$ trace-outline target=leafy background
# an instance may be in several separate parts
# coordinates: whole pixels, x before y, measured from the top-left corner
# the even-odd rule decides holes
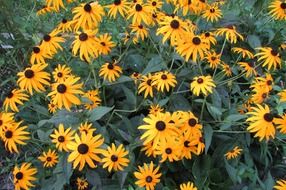
[[[89,112],[79,107],[74,112],[60,111],[53,115],[48,112],[47,107],[48,101],[43,94],[38,94],[32,97],[21,109],[17,115],[18,119],[23,119],[30,129],[32,136],[28,146],[23,147],[23,153],[19,155],[7,153],[2,143],[0,145],[0,184],[4,184],[0,189],[11,189],[11,171],[15,163],[30,161],[38,168],[38,189],[46,190],[75,189],[74,183],[77,176],[82,176],[76,171],[72,170],[71,164],[66,162],[67,154],[61,154],[59,163],[55,169],[51,170],[42,168],[41,164],[35,158],[50,146],[49,136],[53,130],[59,123],[63,123],[76,129],[81,122],[88,119],[97,128],[97,132],[104,136],[106,145],[112,142],[119,142],[128,147],[129,152],[130,164],[124,172],[108,173],[99,167],[95,170],[86,169],[86,178],[94,189],[136,189],[132,173],[138,165],[150,161],[140,150],[141,144],[139,140],[140,132],[137,128],[148,113],[148,108],[151,103],[158,103],[168,111],[185,110],[191,110],[199,117],[204,127],[205,153],[200,156],[195,156],[190,160],[184,160],[180,162],[161,164],[162,182],[158,185],[158,189],[175,189],[178,184],[190,180],[194,182],[199,189],[241,189],[245,190],[272,189],[275,179],[286,178],[286,135],[279,135],[275,140],[268,142],[259,142],[246,131],[245,116],[238,113],[237,108],[245,101],[248,94],[250,82],[240,75],[237,67],[233,68],[234,76],[231,80],[219,75],[215,79],[217,87],[213,94],[206,98],[193,96],[189,90],[189,82],[198,72],[197,65],[186,63],[169,46],[161,44],[161,38],[155,35],[155,30],[150,28],[150,36],[144,43],[123,45],[121,41],[122,34],[128,26],[122,18],[115,21],[104,20],[99,31],[111,33],[117,46],[110,55],[99,59],[89,65],[72,56],[70,49],[70,39],[66,42],[64,50],[51,61],[49,71],[59,63],[66,63],[85,83],[85,90],[96,87],[100,88],[101,96],[103,100],[101,106]],[[1,0],[0,5],[0,33],[8,33],[8,36],[0,34],[0,44],[12,45],[12,49],[0,48],[0,93],[2,101],[9,90],[16,85],[16,74],[28,65],[31,49],[34,45],[39,43],[42,35],[51,31],[63,17],[72,18],[69,10],[50,16],[36,17],[36,11],[43,5],[43,1],[25,0]],[[229,0],[223,10],[224,18],[218,23],[214,25],[208,24],[197,18],[193,18],[201,30],[207,30],[217,26],[235,24],[240,32],[246,37],[246,43],[242,44],[250,49],[262,46],[278,46],[285,38],[285,22],[272,22],[270,17],[266,15],[269,1],[265,0]],[[137,96],[137,89],[129,75],[136,71],[144,74],[169,69],[177,76],[178,85],[172,92],[165,94],[157,94],[154,100],[144,100],[141,96]],[[111,84],[103,81],[98,76],[98,71],[101,64],[114,59],[121,59],[120,63],[124,70],[124,75],[117,81]],[[243,148],[243,153],[240,159],[228,161],[224,159],[224,153],[231,149],[235,144]],[[273,88],[277,90],[284,88],[285,74],[285,66],[274,73],[275,84],[281,84]],[[222,60],[232,64],[237,62],[238,57],[230,53],[231,45],[226,42]],[[278,98],[274,95],[268,103],[274,106],[276,111],[281,114],[286,108],[286,104],[277,104]],[[224,39],[220,39],[216,49],[218,53],[222,48]],[[209,67],[202,68],[205,73],[212,73]],[[100,4],[106,4],[110,1],[101,1]],[[168,11],[172,7],[163,7]]]

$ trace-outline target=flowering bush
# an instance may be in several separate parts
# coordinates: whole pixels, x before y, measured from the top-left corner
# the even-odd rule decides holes
[[[9,34],[1,36],[1,56],[0,60],[1,78],[0,147],[1,183],[7,189],[36,189],[49,190],[72,189],[129,189],[179,189],[183,190],[210,189],[271,189],[286,190],[286,113],[285,67],[286,33],[285,29],[286,13],[286,0],[253,0],[249,1],[225,0],[208,1],[202,0],[139,0],[89,1],[62,0],[20,1],[4,1],[0,12],[4,25],[0,30]]]

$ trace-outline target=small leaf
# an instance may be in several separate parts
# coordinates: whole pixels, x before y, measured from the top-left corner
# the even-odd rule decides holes
[[[254,49],[258,47],[261,47],[261,42],[258,36],[254,35],[248,35],[247,39],[248,43],[250,46],[250,47]]]
[[[94,109],[90,112],[90,116],[89,117],[90,121],[96,121],[100,119],[114,108],[115,107],[108,107],[100,106]]]
[[[211,144],[213,134],[213,130],[211,126],[210,125],[206,125],[204,128],[204,132],[205,144],[205,154],[207,154],[207,152]]]

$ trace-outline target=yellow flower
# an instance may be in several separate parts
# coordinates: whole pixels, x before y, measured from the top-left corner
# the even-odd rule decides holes
[[[162,109],[161,106],[158,104],[154,104],[150,106],[149,110],[149,114],[156,115],[158,113],[160,113],[164,111],[163,107]]]
[[[137,38],[142,40],[143,42],[144,40],[148,35],[148,31],[149,29],[145,27],[143,26],[145,25],[139,24],[134,24],[129,27],[133,30],[130,31],[133,33],[135,33],[135,35]]]
[[[54,7],[56,11],[59,11],[60,7],[65,8],[65,7],[62,0],[44,0],[46,1],[46,5],[49,7]]]
[[[97,44],[97,49],[99,54],[107,55],[111,52],[111,48],[115,47],[115,46],[114,42],[111,41],[111,37],[110,35],[106,33],[106,34],[101,35],[97,38],[95,38],[95,42],[96,41],[98,45]]]
[[[220,36],[224,36],[225,34],[225,38],[229,41],[234,44],[237,43],[238,38],[239,39],[243,41],[244,40],[243,36],[236,31],[236,27],[231,25],[232,26],[228,26],[225,28],[221,28],[217,29],[216,34],[216,35]]]
[[[74,139],[73,134],[76,132],[71,130],[71,127],[70,127],[65,130],[64,125],[62,124],[60,124],[57,131],[57,129],[54,130],[54,133],[49,136],[52,138],[53,138],[52,141],[55,145],[56,143],[56,148],[60,151],[68,151],[67,144],[73,140]]]
[[[186,133],[187,137],[190,133],[191,135],[192,136],[201,136],[202,134],[202,125],[198,123],[198,119],[193,113],[189,111],[190,112],[184,112],[181,117],[181,119],[182,125],[180,127],[181,131],[185,133]]]
[[[139,80],[140,80],[142,76],[143,75],[137,72],[133,72],[131,76],[130,76],[134,81],[136,85],[138,81]]]
[[[143,4],[141,3],[143,2],[137,2],[129,9],[127,19],[131,19],[132,17],[132,24],[141,24],[146,23],[144,24],[149,25],[151,23],[152,19],[151,15],[151,11],[149,7]]]
[[[45,50],[45,52],[51,56],[52,56],[57,53],[58,49],[62,50],[64,49],[60,46],[60,42],[61,43],[65,42],[65,39],[61,37],[57,36],[57,35],[61,32],[57,30],[53,30],[50,34],[45,34],[41,43],[40,47]]]
[[[283,179],[276,181],[276,184],[273,188],[276,190],[285,190],[286,188],[286,180],[281,180]]]
[[[55,113],[58,108],[57,105],[56,105],[52,102],[51,101],[48,105],[48,109],[50,113]]]
[[[88,183],[86,179],[80,178],[78,176],[77,180],[76,185],[77,183],[77,189],[80,190],[86,190],[88,187]]]
[[[61,24],[60,22],[56,28],[56,30],[57,30],[63,33],[67,32],[71,32],[72,30],[73,21],[68,21],[67,19],[63,18],[61,22]]]
[[[73,20],[75,23],[75,27],[73,28],[77,31],[78,31],[80,27],[85,30],[91,30],[96,28],[98,24],[102,20],[102,16],[104,16],[104,10],[102,6],[96,1],[91,1],[91,2],[84,4],[85,3],[80,4],[80,6],[73,9],[72,12],[74,15]]]
[[[43,162],[44,167],[54,167],[58,162],[58,157],[56,152],[54,151],[56,150],[53,150],[49,149],[48,152],[43,152],[41,156],[38,157],[39,160]]]
[[[214,5],[210,6],[208,6],[208,7],[203,13],[202,17],[207,19],[207,21],[215,22],[219,20],[222,16],[222,13],[218,6]]]
[[[180,159],[181,151],[182,148],[181,148],[178,140],[174,137],[167,137],[166,139],[162,139],[155,150],[155,154],[161,156],[161,158],[160,162],[164,162],[167,160],[170,162],[177,161]]]
[[[108,16],[110,16],[110,17],[115,19],[117,17],[118,13],[123,17],[125,17],[125,16],[128,12],[129,6],[130,2],[129,4],[126,0],[113,0],[115,1],[111,4],[106,6],[108,9],[109,7]]]
[[[286,89],[284,90],[279,93],[278,94],[280,98],[280,99],[281,102],[285,102],[286,100]]]
[[[151,157],[151,156],[155,158],[156,157],[155,150],[153,147],[153,142],[150,142],[146,144],[143,144],[143,146],[141,150],[142,151],[144,151],[146,156]]]
[[[266,65],[268,70],[269,70],[273,67],[275,69],[281,67],[281,59],[280,55],[278,51],[273,49],[269,47],[262,47],[258,48],[255,48],[261,51],[260,52],[255,54],[255,57],[258,57],[258,61],[262,61],[263,62],[262,67],[266,67]]]
[[[229,77],[232,76],[232,71],[231,67],[227,64],[223,62],[222,62],[221,66],[225,75]]]
[[[250,62],[238,62],[238,65],[246,72],[245,75],[247,78],[252,76],[256,76],[257,74],[257,73],[254,67],[255,65],[253,64],[256,64],[252,61],[248,61]]]
[[[192,157],[192,153],[196,154],[197,152],[196,142],[197,138],[194,138],[192,133],[181,133],[183,134],[179,136],[179,142],[181,147],[182,147],[181,151],[180,158],[191,159]]]
[[[62,82],[71,76],[71,70],[72,72],[71,68],[66,65],[62,65],[58,64],[57,68],[55,68],[52,74],[53,74],[53,77],[56,82]]]
[[[92,133],[92,135],[95,130],[96,132],[96,128],[94,128],[92,127],[92,123],[84,122],[85,123],[81,123],[79,128],[78,129],[80,133],[86,133],[84,134]]]
[[[30,188],[35,186],[35,185],[31,183],[37,179],[33,176],[37,173],[37,169],[32,167],[31,168],[32,164],[30,163],[25,162],[23,163],[22,163],[21,167],[15,166],[13,171],[13,175],[14,179],[13,180],[15,188],[15,190],[19,190],[23,189],[26,190],[30,189]]]
[[[286,134],[286,115],[285,113],[282,117],[281,115],[281,118],[274,118],[274,120],[273,120],[275,124],[276,126],[277,124],[277,129],[279,129],[280,133],[285,134]]]
[[[210,49],[211,45],[216,45],[217,41],[214,34],[212,33],[214,32],[206,32],[200,35],[201,37],[208,46],[208,49]]]
[[[105,63],[105,64],[101,66],[101,68],[99,72],[99,76],[103,77],[105,79],[103,80],[108,80],[109,82],[113,82],[118,78],[120,77],[120,74],[122,74],[122,70],[120,66],[117,65],[117,62],[113,62],[115,63]]]
[[[101,104],[101,99],[99,95],[99,91],[98,89],[96,90],[90,90],[86,92],[83,96],[84,97],[86,97],[87,98],[89,102],[88,102],[84,104],[86,109],[91,110],[97,107]]]
[[[275,137],[275,128],[273,122],[274,117],[269,108],[266,104],[264,108],[262,105],[258,104],[256,105],[258,106],[252,108],[253,111],[247,112],[246,114],[251,116],[245,121],[249,122],[249,125],[247,129],[250,133],[255,133],[255,136],[253,137],[259,137],[259,141],[261,141],[264,139],[266,139],[268,141],[270,137],[273,138]]]
[[[207,52],[206,54],[206,58],[209,64],[210,64],[210,68],[215,69],[221,62],[221,58],[220,60],[221,54],[217,54],[217,53],[213,51],[214,52]]]
[[[271,86],[273,86],[273,82],[274,82],[272,77],[271,74],[267,73],[265,77],[256,77],[253,84],[250,87],[258,90],[262,88],[267,89],[269,91],[271,91],[273,87]]]
[[[4,112],[0,112],[0,136],[2,139],[3,132],[7,127],[9,125],[14,123],[15,122],[14,119],[14,113]]]
[[[81,103],[80,99],[75,95],[79,95],[84,94],[81,89],[83,85],[82,83],[78,84],[75,84],[81,79],[78,77],[70,77],[65,80],[65,81],[52,84],[52,92],[49,93],[48,96],[51,96],[52,100],[53,103],[56,104],[59,109],[60,109],[63,107],[70,111],[70,109],[73,104],[78,105],[82,104]]]
[[[43,15],[50,12],[56,11],[54,7],[50,7],[45,5],[46,6],[44,6],[40,9],[38,10],[36,14],[37,14],[37,16]]]
[[[67,146],[71,150],[71,154],[68,157],[68,162],[73,162],[73,166],[74,170],[79,164],[79,171],[81,171],[85,165],[87,163],[91,168],[95,168],[96,166],[94,162],[95,161],[100,163],[101,159],[97,154],[102,153],[102,149],[98,148],[103,144],[104,140],[100,135],[93,136],[92,133],[81,133],[81,137],[79,137],[76,133],[75,136],[75,141],[73,141],[69,142]]]
[[[137,181],[134,183],[140,187],[145,187],[146,189],[147,190],[154,190],[155,186],[160,182],[160,178],[162,174],[159,171],[160,167],[159,166],[155,168],[153,163],[152,161],[149,165],[149,167],[145,162],[143,167],[139,166],[138,167],[139,171],[134,172],[134,176],[135,176],[137,180]]]
[[[237,146],[234,147],[234,148],[226,153],[225,156],[227,159],[228,160],[235,158],[237,158],[241,153],[242,149],[241,149]]]
[[[246,58],[253,59],[254,57],[253,52],[252,54],[249,50],[237,47],[235,47],[230,50],[235,53],[243,55],[242,56],[242,58]]]
[[[180,185],[180,190],[197,190],[197,189],[193,183],[189,182],[181,184]]]
[[[45,61],[45,59],[50,59],[52,58],[43,47],[39,46],[35,46],[34,48],[33,46],[33,51],[30,59],[30,63],[33,65],[36,61],[37,64],[43,64],[47,63]]]
[[[166,89],[167,93],[168,92],[170,91],[170,87],[175,87],[177,83],[175,75],[167,71],[165,71],[156,73],[155,74],[153,78],[152,85],[156,86],[157,90],[162,92]]]
[[[210,93],[212,93],[212,89],[216,87],[216,86],[211,76],[199,76],[194,78],[190,85],[191,91],[192,91],[194,95],[199,96],[199,95],[201,92],[205,95],[207,96]]]
[[[150,73],[146,76],[142,76],[141,82],[138,87],[138,94],[140,94],[145,91],[144,96],[145,99],[149,94],[152,98],[153,96],[153,89],[154,85],[153,80],[154,78]]]
[[[274,19],[279,20],[286,20],[286,2],[282,0],[275,0],[274,2],[273,0],[269,6],[269,10],[270,9],[269,13]]]
[[[22,122],[15,122],[11,124],[7,124],[2,133],[3,133],[2,138],[4,142],[5,146],[5,148],[9,150],[10,152],[14,152],[19,153],[17,146],[18,144],[21,145],[25,145],[27,144],[25,141],[31,138],[27,136],[30,134],[27,130],[26,132],[27,126],[20,126]],[[2,129],[3,131],[3,128]]]
[[[50,74],[44,71],[43,70],[49,65],[45,64],[36,64],[38,65],[33,65],[30,67],[26,68],[23,72],[19,72],[17,75],[19,76],[19,78],[17,82],[20,88],[27,91],[32,95],[34,90],[38,92],[42,92],[45,91],[44,85],[50,85],[49,80],[50,82]]]
[[[3,104],[5,108],[6,111],[8,111],[9,107],[12,111],[16,112],[19,112],[17,105],[21,105],[25,104],[22,102],[30,100],[29,99],[29,96],[23,92],[25,91],[23,90],[13,89],[15,90],[10,91],[7,95],[5,99]]]
[[[254,89],[253,90],[254,94],[252,94],[251,99],[251,101],[255,104],[260,104],[264,102],[268,97],[269,93],[269,90],[266,88],[256,88]]]
[[[111,172],[113,168],[114,171],[122,171],[123,169],[123,167],[127,167],[129,162],[130,162],[128,158],[125,157],[128,155],[128,151],[125,151],[125,150],[122,144],[118,145],[120,146],[116,148],[115,144],[113,142],[111,146],[107,147],[107,150],[104,150],[102,153],[103,157],[101,162],[103,163],[103,168],[108,168],[108,171]]]

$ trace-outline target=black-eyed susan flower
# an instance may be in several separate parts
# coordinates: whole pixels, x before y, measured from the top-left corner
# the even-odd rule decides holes
[[[221,62],[221,55],[216,53],[217,52],[211,51],[210,51],[206,53],[206,57],[205,57],[210,66],[210,68],[214,69],[218,67],[218,66]]]
[[[14,123],[6,125],[6,126],[3,131],[2,140],[4,141],[5,147],[5,148],[11,152],[14,152],[19,153],[17,146],[18,145],[26,145],[27,143],[25,141],[31,138],[27,135],[31,134],[26,130],[27,128],[27,126],[19,126],[23,123],[21,122],[14,122]]]
[[[154,104],[150,106],[149,110],[149,114],[157,115],[155,114],[160,113],[164,111],[164,109],[158,104]]]
[[[198,155],[200,155],[202,152],[203,154],[203,152],[205,148],[204,138],[202,137],[202,133],[200,136],[194,136],[192,137],[192,141],[190,141],[189,146],[196,146],[196,150],[195,154]]]
[[[33,176],[37,173],[37,169],[33,167],[31,163],[30,163],[25,162],[20,165],[22,166],[15,166],[13,172],[13,180],[15,188],[15,190],[19,190],[23,189],[27,190],[31,188],[31,187],[35,187],[35,186],[32,182],[36,180],[35,176]]]
[[[43,15],[51,12],[56,11],[54,7],[50,7],[45,5],[46,6],[44,6],[38,10],[36,14],[37,14],[37,16]]]
[[[247,78],[252,76],[256,76],[257,74],[256,70],[255,69],[255,62],[251,61],[247,62],[238,62],[238,64],[241,68],[242,70],[246,72],[245,75]]]
[[[177,136],[179,133],[179,129],[171,122],[171,115],[168,111],[167,113],[159,113],[155,115],[153,115],[149,114],[148,116],[143,119],[144,122],[145,123],[137,128],[144,131],[140,138],[142,141],[144,138],[144,144],[146,144],[153,141],[153,147],[156,148],[159,144],[160,142],[164,140],[168,137]]]
[[[254,57],[253,53],[246,49],[237,47],[235,47],[230,50],[233,52],[239,54],[241,54],[242,58],[246,58],[253,59]]]
[[[192,157],[192,153],[196,154],[197,153],[197,149],[195,145],[196,144],[192,142],[197,139],[195,138],[194,138],[192,133],[182,133],[182,135],[179,135],[179,146],[181,146],[181,149],[180,158],[191,159]]]
[[[74,15],[73,20],[75,23],[74,29],[77,31],[78,30],[81,28],[85,30],[91,30],[95,29],[96,26],[97,28],[98,23],[100,23],[105,13],[103,7],[96,1],[92,1],[88,3],[83,4],[85,3],[80,4],[80,6],[73,9],[72,12]]]
[[[86,97],[87,98],[89,102],[84,103],[85,108],[89,110],[91,110],[97,107],[101,104],[101,99],[99,95],[99,91],[98,89],[96,90],[90,90],[86,92],[83,96],[84,97]]]
[[[68,20],[65,18],[63,18],[61,22],[57,25],[56,30],[60,31],[61,33],[70,32],[72,31],[72,28],[73,22]]]
[[[14,113],[4,112],[0,112],[0,137],[2,138],[3,133],[4,129],[6,129],[8,125],[10,125],[14,123],[15,122],[14,119]]]
[[[256,89],[253,89],[254,94],[252,94],[251,99],[252,103],[256,104],[260,104],[264,102],[269,96],[269,90],[266,88],[258,88],[260,89],[254,88]]]
[[[235,158],[237,158],[240,154],[241,156],[242,149],[237,146],[236,146],[231,150],[229,151],[224,155],[228,161],[229,160]]]
[[[191,81],[190,88],[194,95],[199,96],[200,93],[204,93],[202,94],[207,95],[211,93],[212,93],[212,89],[216,87],[216,86],[211,76],[199,76],[194,78],[192,83]]]
[[[98,46],[95,40],[95,34],[96,32],[89,30],[85,30],[84,32],[78,33],[77,34],[74,41],[72,43],[72,47],[73,45],[72,51],[73,55],[77,55],[79,51],[79,53],[80,59],[88,62],[89,64],[91,60],[91,58],[94,58],[98,56],[97,46]]]
[[[146,23],[144,24],[149,25],[151,22],[152,21],[151,10],[148,6],[145,5],[141,2],[137,2],[129,9],[127,19],[131,19],[132,17],[132,24],[141,24]]]
[[[70,127],[66,129],[65,129],[63,124],[60,124],[58,127],[58,129],[55,129],[53,134],[50,135],[51,138],[53,143],[56,144],[56,148],[60,151],[68,151],[67,144],[73,140],[74,139],[73,134],[76,132],[70,129],[72,128]]]
[[[143,148],[142,146],[141,151],[145,152],[145,155],[149,157],[151,157],[151,156],[155,158],[156,157],[155,150],[153,147],[153,142],[149,142],[149,143],[143,145]]]
[[[187,183],[180,184],[180,190],[197,190],[196,186],[192,183],[191,182],[187,182]]]
[[[140,93],[144,92],[144,98],[147,98],[147,96],[153,97],[154,94],[153,91],[154,86],[153,81],[153,77],[150,73],[144,76],[142,76],[141,80],[142,80],[138,87],[138,94],[142,94]]]
[[[286,89],[278,93],[280,100],[280,102],[285,102],[286,100]]]
[[[101,161],[103,164],[103,168],[107,168],[110,173],[112,170],[116,171],[120,171],[124,170],[124,168],[128,166],[129,160],[129,159],[125,157],[128,155],[128,150],[127,152],[121,143],[117,148],[113,142],[112,145],[106,148],[108,149],[102,152],[103,157]]]
[[[129,5],[130,3],[125,0],[114,0],[112,4],[106,5],[105,7],[109,9],[108,13],[108,17],[109,15],[110,17],[115,19],[119,13],[122,17],[126,17],[124,16],[128,13]]]
[[[56,112],[58,108],[57,105],[52,102],[51,101],[48,105],[48,111],[51,113],[55,113]]]
[[[259,61],[263,62],[262,67],[266,67],[266,65],[268,70],[269,70],[273,67],[275,69],[281,67],[281,59],[280,55],[278,51],[270,47],[259,47],[261,48],[256,48],[261,52],[256,53],[255,56],[256,57],[258,57],[258,63]]]
[[[24,103],[24,101],[28,101],[29,100],[29,96],[26,94],[25,94],[24,90],[18,89],[13,89],[7,94],[3,104],[5,108],[6,111],[10,110],[9,109],[15,112],[19,112],[18,105],[23,105]]]
[[[205,42],[208,46],[208,49],[210,49],[211,45],[216,45],[217,41],[213,32],[207,32],[209,31],[205,32],[202,34],[201,33],[201,37],[204,41],[204,44]]]
[[[85,123],[81,123],[78,129],[80,133],[86,133],[84,134],[92,133],[93,135],[94,131],[96,131],[96,127],[95,129],[92,125],[92,123],[84,122]]]
[[[197,14],[205,10],[206,10],[207,6],[208,6],[208,2],[205,0],[195,0],[196,6],[198,7],[199,11]]]
[[[103,144],[104,140],[101,135],[97,135],[95,136],[94,137],[92,133],[81,133],[81,134],[80,138],[76,133],[75,136],[75,141],[72,141],[68,143],[68,147],[71,152],[69,156],[68,157],[68,162],[73,162],[73,166],[74,170],[79,164],[79,172],[83,169],[86,164],[90,166],[88,167],[95,168],[96,166],[97,165],[93,162],[99,162],[102,160],[99,156],[100,153],[102,153],[102,149],[99,147]]]
[[[275,137],[275,129],[273,121],[274,117],[269,108],[268,105],[263,106],[259,104],[258,104],[254,107],[252,107],[252,111],[245,113],[250,116],[248,118],[246,121],[249,122],[249,127],[248,125],[247,130],[251,133],[255,133],[255,136],[253,137],[259,137],[259,141],[261,141],[264,139],[268,140]]]
[[[30,62],[32,65],[36,63],[39,64],[44,64],[46,63],[45,59],[50,59],[52,58],[44,48],[40,46],[36,46],[31,50],[33,50],[30,58]]]
[[[131,33],[134,33],[137,38],[142,40],[143,42],[144,40],[148,35],[148,30],[150,30],[143,25],[141,24],[134,24],[130,26],[131,30]]]
[[[122,74],[122,69],[119,65],[118,67],[116,60],[114,63],[105,63],[105,64],[101,66],[101,68],[99,72],[99,76],[104,78],[104,80],[108,80],[109,82],[113,82],[118,78],[120,77],[120,74]]]
[[[157,29],[157,33],[155,34],[159,35],[162,34],[163,36],[163,40],[162,38],[163,43],[169,39],[172,46],[176,45],[179,39],[180,41],[184,36],[187,30],[187,24],[177,16],[173,17],[166,16],[161,22],[159,22],[160,27]]]
[[[197,62],[199,60],[204,58],[204,52],[208,50],[208,44],[204,42],[204,39],[199,36],[194,34],[190,32],[189,32],[185,34],[183,39],[179,40],[176,49],[178,53],[178,54],[185,58],[186,61],[189,61],[190,58],[193,62]]]
[[[147,3],[148,8],[149,7],[152,12],[154,12],[161,9],[163,5],[163,1],[159,0],[148,0]]]
[[[279,132],[283,134],[286,134],[286,114],[285,114],[279,118],[274,118],[274,122],[277,126],[277,129],[279,129]]]
[[[134,183],[140,187],[143,187],[147,189],[145,190],[154,190],[157,183],[158,184],[160,182],[160,178],[162,174],[159,171],[160,167],[158,165],[155,169],[155,167],[152,161],[149,165],[149,167],[145,162],[143,167],[139,166],[138,165],[138,169],[139,171],[134,172],[134,176],[135,176],[137,180],[137,181]]]
[[[34,90],[38,92],[42,92],[46,90],[45,89],[44,85],[50,86],[50,74],[44,71],[44,69],[49,65],[45,64],[37,64],[35,65],[31,65],[33,66],[27,68],[23,71],[18,73],[19,78],[17,82],[20,88],[27,91],[32,95]]]
[[[190,112],[184,112],[181,117],[181,119],[182,125],[180,127],[181,131],[185,133],[186,133],[187,137],[190,133],[191,135],[192,136],[201,136],[202,132],[202,125],[198,123],[198,119],[193,113],[189,111]]]
[[[270,11],[269,12],[270,15],[277,20],[286,20],[286,2],[283,0],[275,0],[274,2],[273,0],[269,6]]]
[[[50,7],[54,7],[56,11],[60,11],[58,10],[62,7],[63,8],[65,8],[64,3],[63,5],[63,0],[44,0],[46,1],[46,5]]]
[[[152,83],[153,83],[152,85],[156,86],[157,90],[162,92],[166,89],[167,92],[169,92],[170,88],[173,87],[173,88],[175,87],[177,83],[175,75],[167,71],[162,71],[164,72],[159,72],[154,75]]]
[[[65,81],[52,84],[52,92],[49,93],[48,96],[51,96],[52,100],[53,103],[56,104],[59,109],[60,109],[63,107],[68,110],[70,111],[70,109],[73,104],[76,105],[80,105],[81,103],[80,99],[76,96],[79,95],[83,94],[85,93],[81,90],[83,85],[82,83],[76,84],[80,79],[79,77],[70,77],[65,80]]]
[[[61,32],[57,30],[53,30],[52,32],[43,36],[43,40],[41,42],[41,49],[43,49],[47,52],[46,53],[52,56],[57,53],[58,50],[62,50],[63,49],[60,44],[61,42],[62,44],[65,40],[64,38],[57,36],[57,35]]]
[[[268,73],[264,76],[266,77],[255,77],[255,79],[253,83],[250,87],[255,89],[259,89],[258,90],[262,88],[264,88],[268,90],[269,91],[271,91],[273,87],[274,83],[273,79],[271,75],[271,74]]]
[[[273,188],[276,190],[285,190],[286,188],[286,180],[284,180],[280,179],[282,180],[277,180],[275,186]]]
[[[98,45],[97,47],[98,53],[104,55],[108,55],[111,51],[112,48],[115,47],[115,43],[111,40],[112,38],[109,34],[105,33],[106,34],[100,35],[101,36],[95,38],[95,42],[96,41]]]
[[[226,64],[227,63],[222,62],[221,66],[225,75],[229,77],[232,76],[232,67],[231,69],[230,65]]]
[[[218,28],[216,31],[216,35],[221,36],[225,36],[226,40],[230,41],[229,42],[234,44],[237,43],[238,38],[239,39],[243,41],[244,39],[244,38],[241,34],[237,32],[236,27],[232,25],[228,26],[224,28]]]
[[[53,75],[54,80],[57,82],[62,82],[71,76],[71,70],[72,72],[71,68],[66,65],[61,65],[59,63],[52,73]]]
[[[141,78],[142,76],[143,75],[137,72],[133,72],[131,76],[130,76],[134,81],[135,84],[137,84],[137,83]]]
[[[87,190],[88,186],[88,183],[86,179],[82,178],[80,178],[78,177],[76,181],[77,189],[80,190]]]
[[[182,11],[184,17],[185,16],[189,13],[193,14],[197,14],[200,11],[198,7],[197,6],[196,1],[188,0],[179,0],[178,2],[179,6],[177,6],[176,10],[179,10],[181,7]],[[177,4],[175,3],[174,3],[175,5]]]
[[[167,160],[170,162],[178,161],[180,159],[181,155],[181,148],[178,139],[174,137],[169,137],[171,138],[168,138],[161,140],[157,147],[155,151],[155,154],[161,156],[161,158],[160,162],[164,162]]]
[[[202,16],[204,19],[205,17],[207,21],[215,22],[219,20],[222,16],[222,13],[218,6],[214,4],[215,5],[208,5],[207,9],[203,12]]]
[[[43,163],[44,167],[54,167],[58,162],[58,156],[55,150],[53,150],[49,149],[47,152],[43,152],[41,156],[38,157],[39,160]]]

